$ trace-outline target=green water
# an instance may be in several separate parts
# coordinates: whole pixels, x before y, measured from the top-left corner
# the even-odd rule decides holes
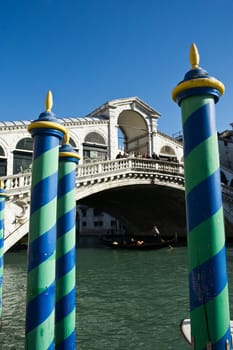
[[[188,304],[187,247],[178,247],[173,249],[164,249],[157,251],[119,251],[106,248],[102,249],[79,249],[77,253],[77,349],[84,350],[139,350],[190,349],[180,334],[179,324],[182,319],[189,317]],[[0,334],[0,349],[13,349],[17,350],[24,349],[24,333],[26,282],[26,252],[6,253],[4,265],[3,314],[3,328]],[[227,249],[228,257],[229,281],[233,281],[233,248]],[[233,302],[233,289],[230,282],[229,287]]]

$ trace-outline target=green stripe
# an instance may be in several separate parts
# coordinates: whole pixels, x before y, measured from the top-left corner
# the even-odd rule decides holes
[[[47,204],[40,208],[36,211],[30,216],[30,228],[29,243],[30,243],[35,239],[42,235],[46,232],[48,231],[55,225],[57,216],[56,217],[57,202],[57,198],[55,198]]]
[[[75,227],[68,231],[68,232],[63,234],[57,241],[56,252],[56,259],[60,258],[60,256],[62,256],[72,249],[74,247],[75,247],[76,240],[75,235]]]
[[[219,167],[218,145],[217,140],[217,136],[216,134],[206,139],[204,143],[199,144],[192,152],[191,151],[185,159],[184,167],[185,173],[185,186],[187,195],[194,187],[216,171]],[[205,156],[208,154],[208,157]]]
[[[75,265],[72,270],[71,270],[64,276],[58,280],[56,282],[56,301],[58,301],[63,297],[69,293],[75,287],[76,283],[76,270]]]
[[[43,262],[31,271],[28,274],[28,289],[27,302],[28,302],[39,295],[40,294],[47,290],[48,286],[49,286],[54,282],[55,278],[55,252],[54,254],[50,256],[47,260]],[[33,286],[33,288],[30,287]]]
[[[199,95],[195,96],[192,96],[187,99],[182,100],[182,123],[184,124],[191,114],[192,114],[200,108],[209,103],[210,99],[212,101],[213,99],[208,95],[201,95],[201,99]]]
[[[216,213],[189,232],[188,237],[188,246],[191,247],[189,257],[189,272],[215,255],[224,247],[225,243],[225,238],[224,234],[221,234],[221,231],[225,232],[224,231],[223,208],[221,207]]]
[[[4,220],[4,210],[1,210],[0,213],[0,220]]]
[[[214,343],[218,341],[227,331],[230,325],[229,300],[228,289],[228,285],[227,283],[225,287],[223,290],[220,294],[207,304],[207,309],[209,326],[211,333],[211,338]]]
[[[61,161],[63,162],[59,162],[59,180],[64,176],[74,171],[76,167],[76,163],[68,161]]]
[[[54,338],[54,324],[55,314],[53,311],[50,316],[42,323],[37,327],[26,335],[26,344],[25,349],[34,350],[47,350]]]
[[[75,327],[75,310],[74,310],[69,314],[64,318],[64,319],[57,323],[56,324],[56,335],[55,342],[56,344],[60,344],[63,340],[70,336],[70,334],[74,331]]]
[[[58,218],[65,214],[66,213],[74,209],[75,205],[75,196],[76,192],[75,188],[69,192],[65,194],[61,197],[59,197],[57,202],[58,202],[57,206]]]
[[[207,342],[210,341],[214,343],[220,339],[224,335],[228,329],[230,325],[230,320],[228,300],[228,286],[226,286],[222,292],[213,300],[204,306],[204,305],[197,308],[191,312],[191,332],[195,339],[195,349],[205,349]],[[208,334],[208,330],[210,335],[210,340]]]
[[[58,169],[58,146],[42,154],[37,158],[33,161],[33,168],[32,187],[33,187],[38,183],[42,181],[44,178],[48,177],[57,172]]]

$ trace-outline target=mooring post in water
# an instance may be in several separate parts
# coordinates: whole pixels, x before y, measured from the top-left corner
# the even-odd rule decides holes
[[[2,181],[0,179],[0,329],[2,325],[2,313],[3,309],[2,294],[3,274],[3,269],[4,251],[4,214],[5,204],[5,200],[7,196],[3,187]]]
[[[63,126],[59,124],[55,115],[51,110],[52,106],[52,95],[49,90],[46,100],[46,111],[40,114],[39,118],[31,123],[28,128],[33,138],[33,153],[32,174],[31,197],[29,233],[28,258],[27,295],[25,349],[42,350],[54,348],[55,326],[55,275],[56,231],[57,201],[58,159],[59,143],[61,139],[67,137],[67,130]]]
[[[215,120],[215,105],[224,91],[224,85],[219,81],[209,76],[207,72],[199,66],[199,55],[196,47],[193,43],[190,52],[190,62],[192,66],[191,70],[187,72],[184,78],[174,89],[172,93],[172,98],[181,108],[183,129],[186,208],[188,239],[190,308],[191,328],[192,348],[196,350],[211,349],[220,350],[232,349],[232,343],[230,329],[228,286],[226,262],[225,239],[220,174],[218,144]]]
[[[80,156],[73,150],[69,144],[64,144],[59,151],[58,189],[57,216],[57,235],[56,258],[56,295],[55,318],[55,347],[58,349],[76,350],[76,342],[76,318],[75,314],[76,288],[76,203],[75,194],[76,166],[79,162]]]

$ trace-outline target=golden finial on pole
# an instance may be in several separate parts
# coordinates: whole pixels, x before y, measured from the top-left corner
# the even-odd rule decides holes
[[[192,69],[198,68],[200,59],[198,50],[195,44],[193,43],[190,49],[190,62],[192,66]]]
[[[46,97],[46,104],[45,102],[46,106],[46,112],[51,112],[51,111],[53,104],[53,99],[52,92],[49,90]]]

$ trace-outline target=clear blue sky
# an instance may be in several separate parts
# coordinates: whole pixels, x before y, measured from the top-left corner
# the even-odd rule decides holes
[[[201,59],[200,65],[212,75],[224,83],[227,90],[216,106],[217,118],[217,127],[219,131],[230,128],[229,124],[233,121],[233,0],[59,0],[1,0],[0,5],[0,120],[36,119],[44,109],[44,101],[48,88],[52,90],[54,98],[53,110],[59,117],[74,116],[83,116],[107,101],[123,97],[137,96],[162,114],[159,123],[159,130],[171,134],[181,129],[181,118],[180,109],[171,99],[171,91],[189,69],[189,48],[194,41],[198,47]]]

